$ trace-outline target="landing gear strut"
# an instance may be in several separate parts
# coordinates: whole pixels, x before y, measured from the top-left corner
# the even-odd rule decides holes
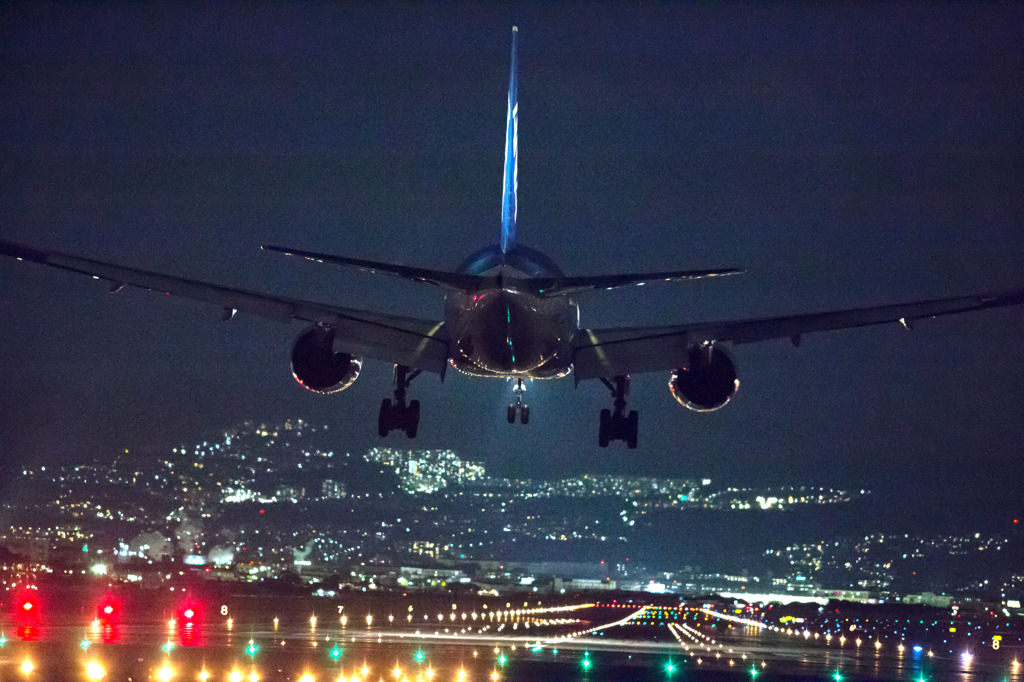
[[[394,399],[384,399],[381,405],[378,421],[378,432],[381,437],[385,437],[393,430],[404,430],[408,438],[416,438],[420,413],[420,404],[418,400],[412,400],[406,405],[406,390],[413,379],[420,374],[420,369],[410,373],[410,368],[400,365],[396,365],[394,375]]]
[[[516,385],[513,390],[515,394],[515,403],[509,405],[507,409],[507,419],[510,424],[515,423],[517,411],[521,422],[524,425],[529,423],[530,407],[522,402],[522,398],[525,388],[522,378],[519,378]]]
[[[629,377],[624,375],[614,377],[614,383],[604,378],[600,379],[611,391],[614,401],[614,412],[604,408],[600,413],[599,436],[599,447],[607,447],[609,442],[617,440],[625,441],[629,449],[637,448],[638,424],[638,414],[636,410],[626,413],[626,397],[629,391]]]

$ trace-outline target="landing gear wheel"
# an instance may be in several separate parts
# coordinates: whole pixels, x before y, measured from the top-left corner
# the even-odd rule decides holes
[[[393,428],[392,411],[392,404],[390,399],[383,399],[378,418],[378,432],[380,437],[386,437]]]
[[[509,424],[514,424],[516,420],[517,413],[520,418],[520,422],[525,425],[529,423],[529,406],[522,403],[522,398],[525,388],[522,378],[519,378],[513,390],[515,397],[515,402],[508,406],[507,419]]]
[[[417,434],[420,414],[420,402],[417,400],[411,400],[405,411],[405,428],[406,434],[409,439],[415,438]]]
[[[378,420],[378,434],[382,437],[386,437],[392,430],[403,430],[410,439],[417,436],[420,413],[420,404],[418,400],[412,400],[407,404],[405,398],[407,389],[410,383],[420,372],[417,370],[410,373],[409,368],[396,364],[395,371],[395,386],[393,399],[384,399],[381,404]]]
[[[606,409],[602,409],[600,413],[599,432],[599,446],[603,448],[607,447],[610,441],[609,436],[609,424],[611,416],[610,410]]]
[[[634,410],[630,412],[625,424],[625,438],[628,449],[636,449],[638,437],[638,412]]]
[[[629,449],[637,448],[638,432],[638,414],[636,410],[626,413],[626,398],[629,388],[629,376],[615,376],[614,383],[605,378],[601,380],[611,391],[614,401],[614,410],[604,409],[600,411],[599,434],[599,447],[606,447],[612,441],[620,440],[625,442]]]

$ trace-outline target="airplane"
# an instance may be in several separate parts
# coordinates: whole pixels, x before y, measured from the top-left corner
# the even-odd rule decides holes
[[[600,411],[598,441],[601,448],[622,440],[630,450],[638,445],[638,414],[628,410],[629,376],[645,372],[667,371],[671,393],[682,406],[701,412],[721,409],[739,389],[736,365],[730,346],[772,339],[789,339],[796,347],[806,333],[897,322],[910,330],[915,320],[1024,303],[1024,288],[913,302],[767,318],[663,326],[598,329],[580,328],[577,297],[587,292],[664,281],[678,281],[740,274],[740,268],[724,268],[594,276],[567,276],[549,257],[518,242],[517,227],[518,142],[517,27],[513,27],[507,109],[500,240],[469,255],[455,271],[441,271],[268,245],[264,249],[310,260],[432,284],[444,292],[444,319],[418,319],[270,295],[138,269],[0,240],[0,255],[80,273],[108,282],[112,293],[130,285],[220,306],[225,321],[241,312],[284,321],[300,320],[310,324],[291,346],[291,370],[298,383],[310,391],[326,395],[349,388],[359,375],[364,357],[394,364],[394,394],[381,402],[377,431],[382,438],[397,430],[414,439],[420,420],[420,402],[406,399],[411,381],[425,371],[443,379],[449,366],[468,375],[514,380],[514,400],[507,408],[508,423],[528,424],[531,410],[523,400],[524,380],[573,377],[576,383],[597,378],[611,391],[612,407]]]

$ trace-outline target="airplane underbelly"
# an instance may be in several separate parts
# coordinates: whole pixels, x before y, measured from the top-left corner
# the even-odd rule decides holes
[[[565,328],[567,316],[563,315],[545,300],[537,297],[505,291],[467,297],[466,305],[462,306],[451,328],[456,331],[451,350],[451,359],[456,368],[471,374],[491,376],[550,377],[565,375],[571,367],[571,328]]]

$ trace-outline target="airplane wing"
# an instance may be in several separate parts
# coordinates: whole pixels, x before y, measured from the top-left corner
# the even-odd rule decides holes
[[[261,249],[299,257],[318,263],[327,263],[349,267],[372,273],[383,273],[398,277],[431,284],[445,288],[460,291],[473,291],[478,289],[483,278],[474,275],[434,270],[366,260],[264,244]]]
[[[572,295],[591,290],[608,290],[632,285],[641,286],[651,282],[688,280],[739,274],[744,274],[745,270],[733,268],[719,268],[715,269],[675,271],[631,274],[561,277],[543,277],[524,280],[523,285],[530,291],[539,295],[550,296]]]
[[[241,312],[285,322],[299,320],[330,325],[336,329],[336,337],[347,352],[427,371],[443,373],[447,363],[447,333],[442,322],[389,315],[264,294],[122,266],[0,240],[0,255],[41,264],[87,275],[110,283],[110,292],[117,292],[124,284],[207,303],[220,307],[226,320]]]
[[[574,372],[577,380],[674,369],[686,365],[689,347],[707,341],[741,344],[780,338],[789,338],[798,345],[802,335],[816,332],[898,322],[909,328],[915,320],[1024,303],[1024,288],[973,295],[856,309],[758,319],[641,328],[581,329],[574,340]]]

